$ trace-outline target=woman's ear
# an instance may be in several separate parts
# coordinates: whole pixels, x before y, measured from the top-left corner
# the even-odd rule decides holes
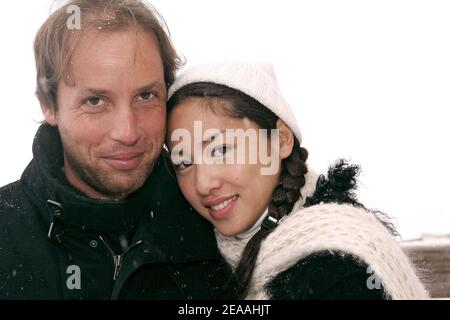
[[[280,119],[278,119],[276,125],[276,126],[279,131],[279,142],[280,146],[279,153],[281,159],[284,159],[290,156],[292,152],[294,145],[294,135],[291,129],[287,126],[285,122]]]

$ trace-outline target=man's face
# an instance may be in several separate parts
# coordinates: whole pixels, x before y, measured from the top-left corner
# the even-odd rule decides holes
[[[140,188],[145,181],[162,149],[165,133],[166,99],[167,94],[165,85],[163,65],[157,41],[153,34],[142,31],[129,30],[110,32],[88,31],[80,41],[73,55],[69,81],[60,81],[58,88],[56,113],[44,107],[44,113],[48,123],[58,126],[64,149],[66,175],[71,184],[92,198],[101,199],[121,199]]]

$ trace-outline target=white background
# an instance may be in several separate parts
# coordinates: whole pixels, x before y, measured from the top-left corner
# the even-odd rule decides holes
[[[166,19],[178,51],[185,56],[189,65],[203,61],[237,58],[243,60],[269,61],[274,63],[282,90],[295,111],[304,136],[304,145],[310,152],[310,166],[322,173],[337,158],[344,157],[362,165],[360,198],[369,207],[380,209],[393,216],[404,239],[415,238],[424,233],[450,233],[450,211],[447,204],[450,176],[448,169],[450,158],[447,140],[450,136],[448,111],[450,103],[450,1],[404,1],[388,0],[366,1],[306,1],[192,0],[188,1],[154,0],[154,4]],[[48,0],[28,0],[24,1],[3,1],[0,13],[0,86],[1,90],[0,119],[0,186],[16,180],[32,157],[31,148],[34,134],[42,117],[35,95],[35,73],[32,44],[35,33],[48,16],[52,2]]]

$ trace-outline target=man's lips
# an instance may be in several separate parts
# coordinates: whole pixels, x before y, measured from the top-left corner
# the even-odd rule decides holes
[[[123,153],[111,155],[102,158],[109,165],[115,169],[120,170],[129,171],[127,170],[132,170],[138,167],[144,157],[144,152],[136,152],[132,153]]]

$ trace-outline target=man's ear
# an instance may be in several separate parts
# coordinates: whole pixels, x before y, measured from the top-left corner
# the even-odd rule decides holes
[[[45,118],[46,122],[50,124],[52,126],[57,126],[57,123],[56,112],[53,107],[46,103],[40,102],[41,110]]]
[[[279,154],[281,159],[284,159],[290,156],[292,152],[294,145],[294,135],[291,129],[287,126],[285,122],[280,119],[278,119],[276,125],[276,126],[279,131],[279,141],[280,145]]]

